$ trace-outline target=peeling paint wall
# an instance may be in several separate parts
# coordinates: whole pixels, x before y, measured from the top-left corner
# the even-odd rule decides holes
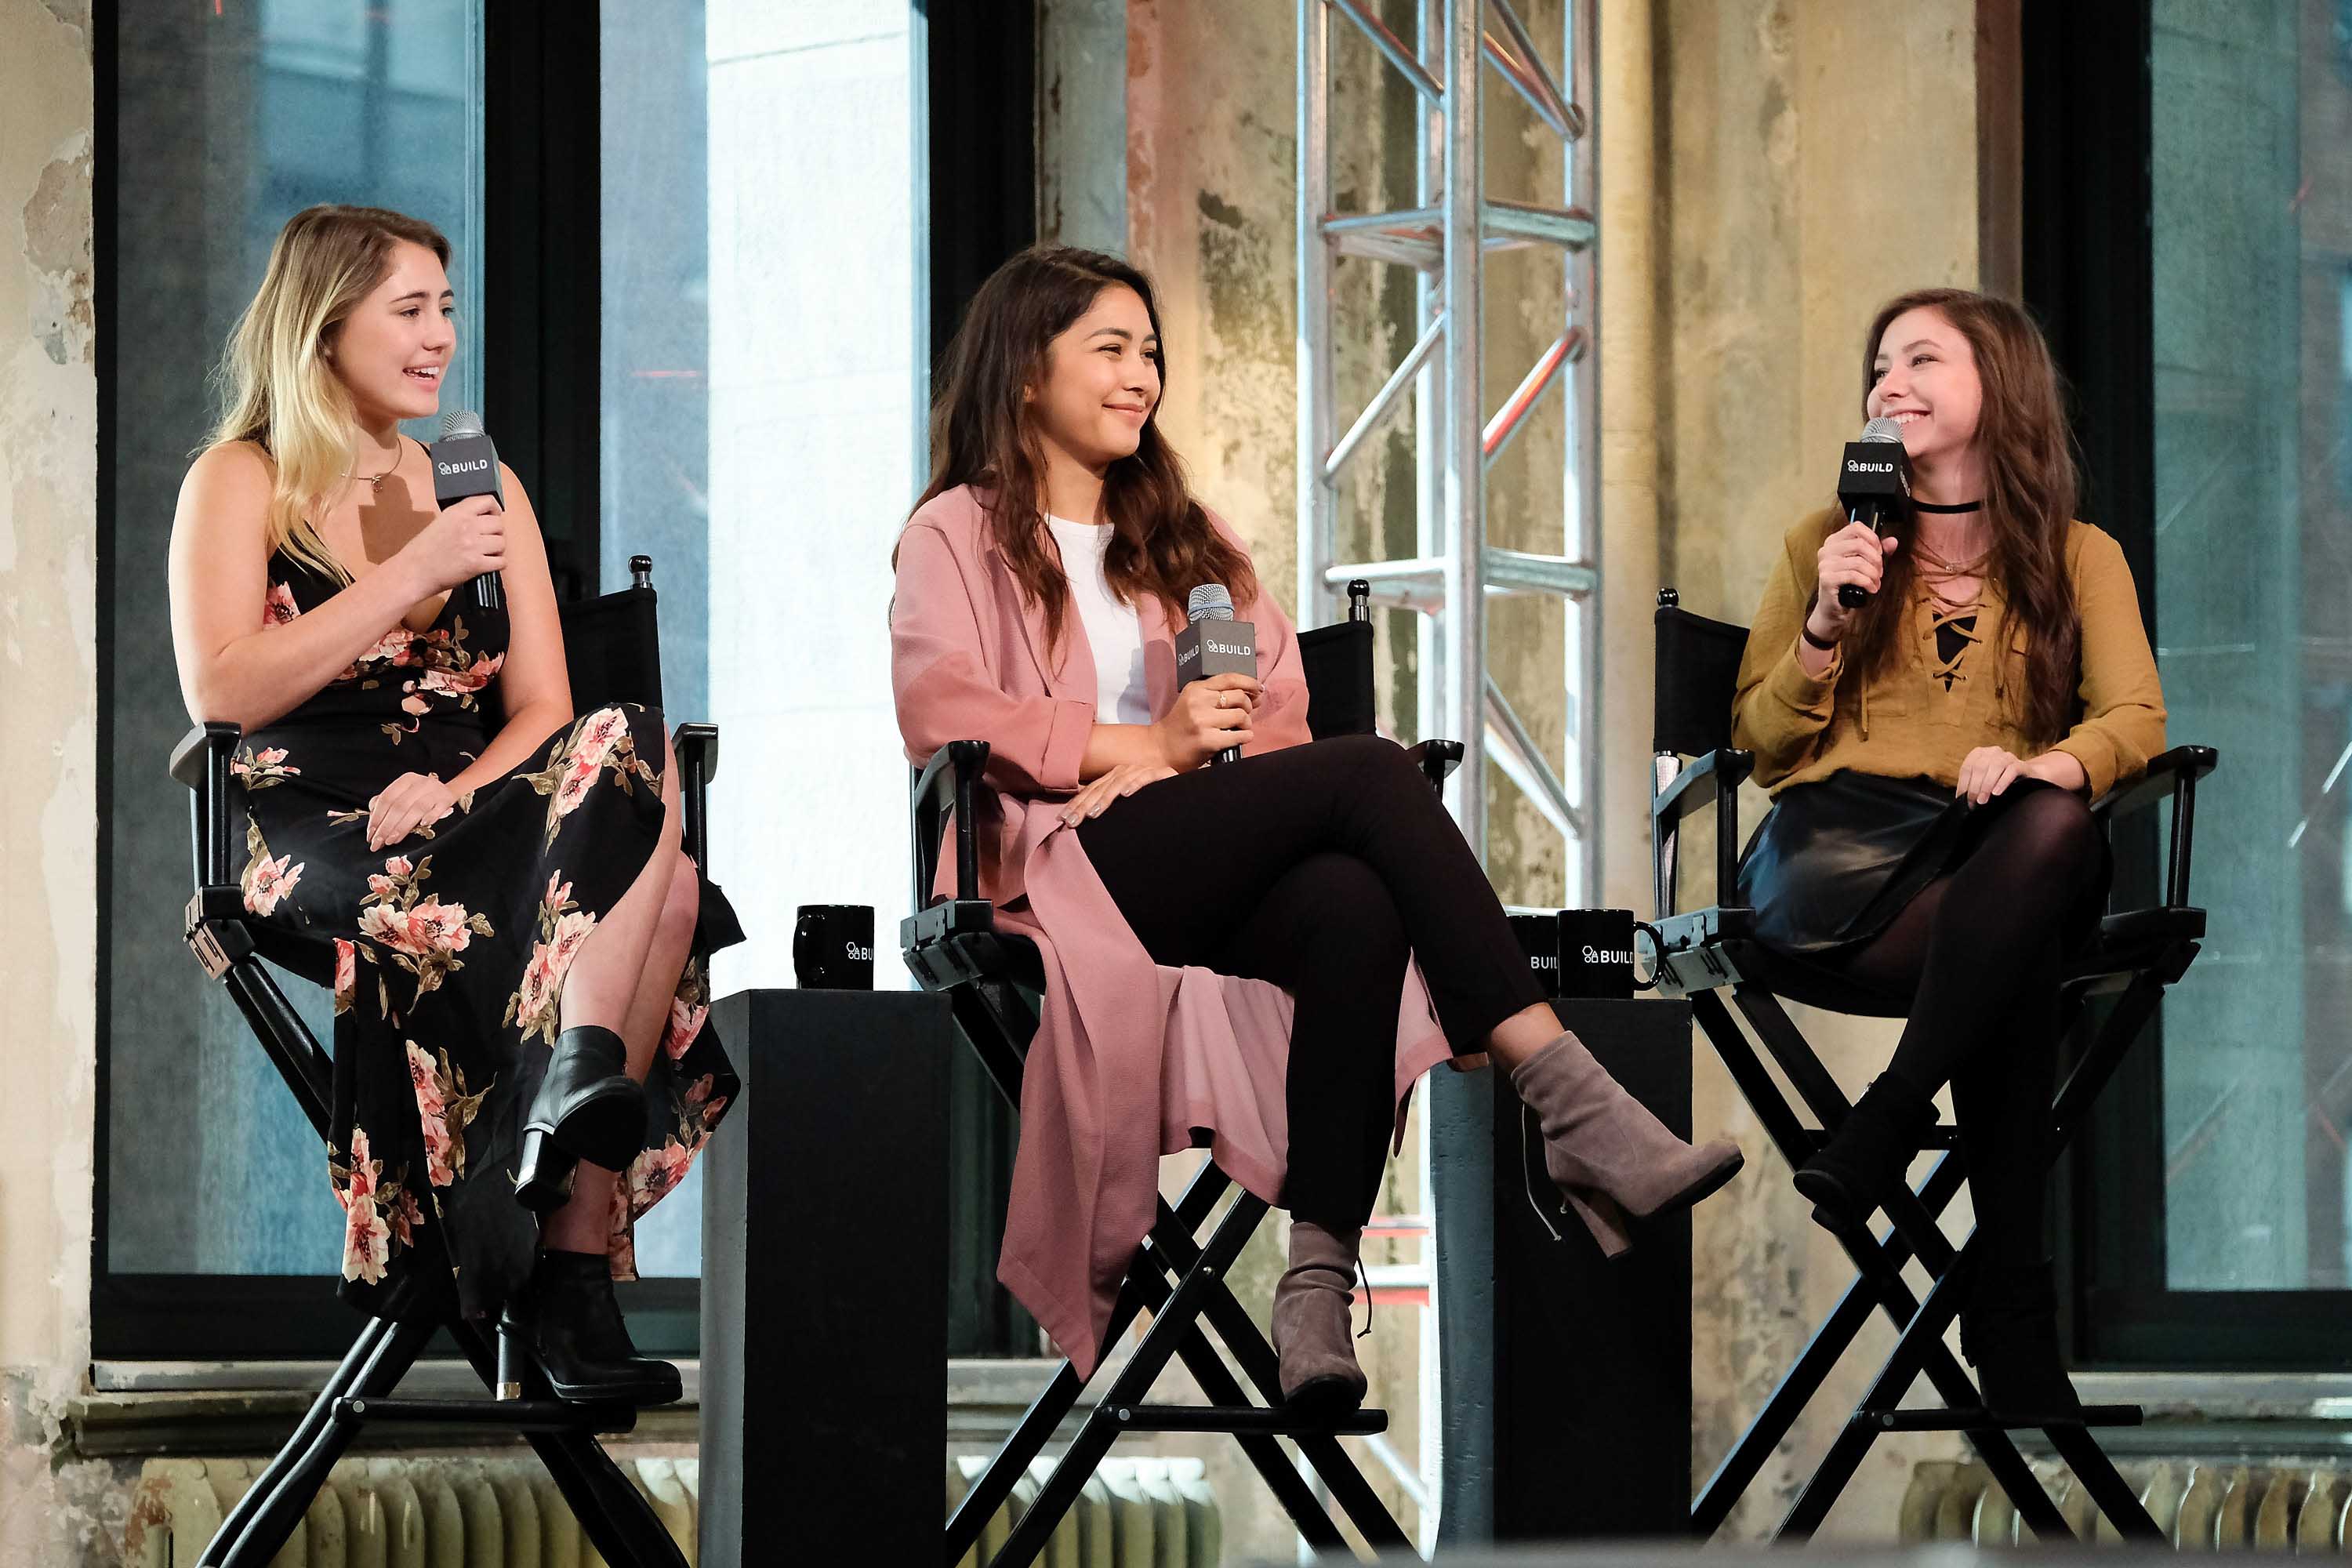
[[[93,1502],[104,1481],[100,1468],[55,1462],[66,1402],[81,1389],[88,1363],[92,1201],[95,974],[96,478],[91,193],[93,110],[89,6],[58,0],[0,0],[0,987],[9,1001],[1,1028],[10,1088],[0,1099],[0,1563],[68,1563],[97,1555],[110,1534]]]

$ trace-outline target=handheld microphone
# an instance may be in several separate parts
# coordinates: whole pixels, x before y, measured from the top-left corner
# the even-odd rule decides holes
[[[1865,521],[1877,534],[1910,498],[1910,476],[1899,423],[1883,416],[1868,420],[1859,439],[1844,446],[1838,489],[1839,500],[1851,522]],[[1838,602],[1846,609],[1858,608],[1868,601],[1870,595],[1857,584],[1841,584]]]
[[[489,494],[504,508],[502,480],[497,455],[478,412],[460,409],[443,416],[441,437],[430,448],[436,506],[443,510],[463,499]],[[502,588],[499,573],[478,575],[473,584],[478,602],[484,608],[502,607]]]
[[[1255,679],[1258,673],[1254,624],[1235,620],[1229,591],[1220,584],[1206,584],[1194,587],[1187,597],[1188,626],[1175,639],[1180,689],[1195,681],[1225,673],[1241,673]],[[1240,760],[1241,749],[1234,745],[1214,753],[1209,760],[1214,765]]]

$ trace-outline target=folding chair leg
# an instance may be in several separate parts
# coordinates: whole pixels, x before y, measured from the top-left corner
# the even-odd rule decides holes
[[[1943,1342],[1943,1332],[1957,1314],[1957,1300],[1969,1278],[1967,1249],[1938,1277],[1924,1302],[1916,1301],[1896,1270],[1874,1247],[1862,1253],[1849,1236],[1840,1237],[1859,1272],[1876,1284],[1887,1314],[1902,1327],[1896,1343],[1856,1409],[1855,1416],[1806,1488],[1782,1528],[1806,1539],[1848,1481],[1876,1433],[1863,1421],[1868,1412],[1894,1409],[1918,1376],[1926,1375],[1944,1405],[1955,1411],[1982,1406],[1979,1394]],[[2006,1432],[1996,1428],[1968,1431],[1969,1439],[2026,1522],[2046,1542],[2072,1536],[2058,1510]]]
[[[1309,1546],[1318,1553],[1346,1551],[1344,1536],[1275,1437],[1234,1433],[1235,1439]],[[1247,1403],[1246,1395],[1212,1344],[1196,1329],[1181,1337],[1177,1352],[1212,1405],[1240,1405]],[[1162,1294],[1152,1303],[1155,1311],[1164,1309],[1167,1294]]]
[[[1085,1384],[1066,1359],[1050,1384],[1033,1402],[980,1477],[975,1479],[947,1520],[945,1562],[952,1568],[977,1546],[990,1521],[1077,1401]],[[1137,1312],[1132,1287],[1123,1290],[1113,1321],[1114,1332],[1122,1331]]]
[[[373,1397],[389,1393],[407,1372],[436,1331],[432,1322],[372,1320],[271,1465],[251,1486],[198,1559],[199,1568],[259,1568],[273,1559],[302,1521],[333,1466],[357,1436],[359,1423],[337,1415],[338,1401],[349,1393]]]
[[[950,1515],[947,1526],[946,1562],[951,1568],[976,1546],[990,1521],[1081,1397],[1085,1384],[1066,1357],[1053,1379],[1034,1402]],[[1173,1215],[1187,1241],[1231,1184],[1231,1177],[1211,1163],[1195,1173],[1177,1205]],[[1141,1281],[1158,1274],[1139,1258],[1116,1300],[1105,1342],[1117,1342],[1144,1307]],[[1162,1222],[1171,1216],[1164,1199],[1160,1203]]]
[[[1899,1228],[1883,1244],[1870,1232],[1838,1237],[1858,1273],[1855,1289],[1873,1298],[1905,1336],[1897,1344],[1898,1356],[1921,1324],[1921,1309],[1898,1272],[1918,1239],[1927,1238],[1934,1251],[1923,1260],[1933,1273],[1948,1276],[1958,1258],[1932,1220],[1958,1189],[1960,1163],[1947,1154],[1917,1194],[1906,1191],[1893,1206]],[[1696,1016],[1772,1140],[1792,1167],[1801,1163],[1809,1145],[1806,1132],[1718,995],[1706,992],[1691,996]],[[1803,1539],[1818,1525],[1867,1450],[1873,1434],[1846,1428],[1781,1527],[1791,1539]],[[1940,1333],[1950,1319],[1948,1308],[1909,1364],[1910,1372],[1880,1400],[1876,1386],[1864,1406],[1893,1405],[1923,1371],[1948,1405],[1961,1409],[1980,1403],[1972,1384],[1941,1343]],[[2056,1521],[2057,1511],[2005,1433],[1989,1432],[1972,1437],[1980,1456],[2031,1523]],[[1795,1031],[1773,998],[1742,998],[1742,1010],[1777,1055],[1787,1054],[1790,1040],[1776,1034],[1780,1026]],[[1700,1501],[1713,1521],[1694,1509],[1694,1522],[1711,1532],[1740,1495],[1719,1477]],[[1762,1443],[1759,1419],[1737,1451],[1746,1464],[1759,1468],[1787,1427]],[[1791,1426],[1812,1390],[1799,1398],[1794,1388],[1775,1416]],[[1831,1112],[1843,1112],[1843,1097],[1832,1087],[1814,1089]],[[1940,1282],[1930,1301],[1948,1300]]]
[[[1205,1301],[1213,1291],[1222,1290],[1234,1260],[1254,1229],[1262,1203],[1244,1195],[1216,1226],[1198,1262],[1187,1270],[1168,1301],[1085,1423],[992,1563],[991,1568],[1027,1568],[1043,1552],[1053,1532],[1119,1433],[1118,1412],[1142,1404],[1187,1332],[1194,1332]]]
[[[351,1393],[395,1327],[390,1320],[370,1319],[337,1368],[331,1373],[293,1433],[260,1475],[255,1479],[233,1508],[198,1561],[199,1568],[217,1568],[222,1553],[228,1552],[330,1418],[334,1402]]]
[[[2149,1515],[2138,1497],[2086,1429],[2079,1426],[2062,1426],[2043,1429],[2050,1441],[2107,1520],[2126,1540],[2164,1544],[2169,1540]]]
[[[651,1568],[687,1568],[687,1560],[648,1502],[593,1435],[585,1431],[529,1432],[529,1440],[595,1549],[609,1563],[628,1563]],[[477,1324],[455,1319],[446,1327],[487,1388],[497,1386],[497,1349]]]
[[[1836,1130],[1851,1111],[1851,1106],[1774,995],[1743,984],[1734,989],[1735,1001],[1776,1061],[1790,1077],[1824,1129]],[[1951,1260],[1952,1248],[1928,1212],[1906,1185],[1899,1183],[1882,1203],[1888,1218],[1931,1272],[1937,1272]],[[1793,1169],[1804,1163],[1796,1148],[1783,1150]]]
[[[1300,1436],[1294,1438],[1305,1458],[1370,1546],[1381,1552],[1414,1552],[1413,1544],[1335,1436]],[[1254,1321],[1227,1289],[1212,1294],[1205,1311],[1212,1325],[1268,1406],[1281,1404],[1278,1357]],[[1189,1258],[1196,1254],[1188,1231],[1166,1237],[1161,1246],[1180,1266],[1189,1266]],[[1160,1232],[1170,1231],[1164,1210]]]

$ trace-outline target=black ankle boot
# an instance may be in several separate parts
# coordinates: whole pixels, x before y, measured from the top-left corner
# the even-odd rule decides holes
[[[547,1250],[541,1253],[529,1281],[507,1304],[507,1327],[520,1334],[560,1400],[606,1401],[642,1406],[672,1403],[681,1396],[680,1377],[674,1364],[638,1354],[618,1309],[606,1258],[599,1255]]]
[[[1977,1370],[1986,1408],[2004,1417],[2045,1416],[2080,1419],[2083,1405],[2065,1373],[2056,1333],[2056,1299],[2050,1263],[1981,1268],[1960,1318],[1962,1352]]]
[[[610,1170],[625,1170],[642,1146],[646,1113],[641,1090],[625,1074],[625,1045],[613,1030],[583,1024],[562,1031],[555,1044],[545,1075],[527,1115],[516,1179],[516,1199],[542,1217],[562,1205],[571,1194],[575,1163],[582,1158]]]
[[[1887,1074],[1874,1079],[1827,1144],[1793,1174],[1796,1189],[1815,1205],[1814,1218],[1833,1227],[1863,1226],[1903,1175],[1936,1115],[1933,1100],[1922,1100]]]

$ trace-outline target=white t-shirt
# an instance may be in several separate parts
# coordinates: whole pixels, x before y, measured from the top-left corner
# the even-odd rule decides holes
[[[1088,525],[1049,515],[1046,520],[1058,545],[1072,597],[1096,664],[1097,722],[1144,725],[1152,722],[1145,670],[1142,632],[1137,610],[1115,597],[1105,578],[1103,562],[1113,531],[1109,525]]]

